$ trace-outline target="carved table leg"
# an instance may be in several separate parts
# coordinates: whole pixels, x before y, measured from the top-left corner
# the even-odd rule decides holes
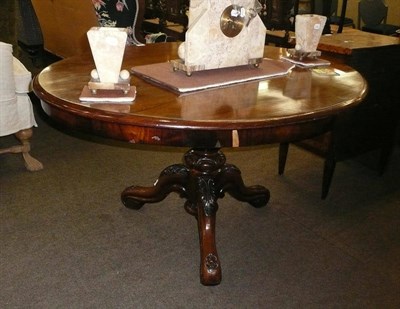
[[[188,180],[189,171],[183,164],[175,164],[164,169],[155,183],[153,187],[146,187],[132,186],[127,188],[122,192],[121,197],[123,203],[126,207],[134,209],[139,209],[146,203],[156,203],[166,198],[170,192],[178,192],[184,198],[186,190],[185,186]]]
[[[269,192],[264,186],[256,186],[246,187],[243,182],[240,171],[237,167],[226,163],[225,155],[218,149],[192,149],[186,153],[184,159],[185,165],[178,164],[167,167],[160,175],[153,187],[129,187],[122,192],[122,200],[125,205],[130,208],[138,209],[146,203],[154,203],[163,200],[169,193],[174,192],[180,193],[181,197],[186,198],[185,208],[187,212],[195,216],[198,223],[200,250],[200,282],[205,285],[215,285],[221,282],[221,265],[216,248],[215,235],[216,214],[218,207],[217,200],[227,192],[236,199],[250,203],[253,207],[261,207],[266,205],[270,196]]]
[[[217,251],[215,239],[215,234],[216,212],[217,206],[215,202],[215,209],[211,210],[212,213],[207,214],[206,209],[200,205],[197,216],[198,228],[200,247],[200,282],[204,285],[216,285],[221,282],[222,274],[221,267]]]

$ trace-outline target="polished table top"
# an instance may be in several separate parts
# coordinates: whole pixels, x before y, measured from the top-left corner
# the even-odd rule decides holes
[[[90,71],[95,67],[90,53],[66,59],[51,65],[40,73],[34,80],[34,91],[43,101],[43,108],[51,117],[69,126],[116,139],[137,143],[178,146],[204,146],[195,144],[207,143],[211,131],[222,147],[255,145],[301,138],[292,129],[286,133],[282,131],[278,137],[273,134],[265,134],[265,129],[288,125],[289,130],[292,124],[313,121],[331,116],[359,103],[366,94],[367,85],[361,75],[349,67],[340,65],[335,66],[336,75],[327,75],[301,69],[295,69],[287,76],[254,82],[239,84],[229,87],[181,95],[148,83],[133,75],[131,84],[137,86],[137,96],[133,105],[113,104],[85,104],[78,100],[83,87],[90,80]],[[122,68],[129,69],[139,65],[169,61],[177,58],[177,42],[136,47],[127,47]],[[283,49],[272,47],[265,47],[265,57],[278,59],[287,52]],[[195,143],[192,137],[196,136]]]
[[[197,219],[200,248],[200,282],[205,285],[215,285],[221,282],[221,263],[216,249],[215,232],[216,213],[218,208],[217,200],[228,193],[237,200],[248,203],[254,207],[263,207],[268,203],[270,195],[269,190],[260,185],[245,187],[240,171],[236,166],[227,163],[221,147],[235,147],[277,142],[287,142],[314,136],[330,130],[334,116],[361,102],[366,93],[367,85],[361,74],[346,66],[336,64],[328,70],[315,71],[295,68],[287,76],[188,94],[180,95],[133,77],[132,82],[137,88],[137,96],[133,105],[113,104],[95,104],[89,105],[79,102],[80,93],[89,80],[90,71],[95,67],[89,54],[59,61],[44,70],[34,79],[34,91],[42,100],[43,109],[53,119],[72,128],[130,142],[174,146],[187,146],[193,148],[184,155],[184,164],[174,164],[165,168],[152,187],[129,186],[120,194],[123,202],[128,208],[139,209],[146,203],[161,202],[170,192],[175,192],[185,199],[184,209]],[[169,61],[177,58],[177,43],[166,43],[127,48],[123,68],[129,69],[134,66]],[[287,53],[280,48],[265,47],[265,56],[276,59]],[[188,78],[195,78],[195,73]]]

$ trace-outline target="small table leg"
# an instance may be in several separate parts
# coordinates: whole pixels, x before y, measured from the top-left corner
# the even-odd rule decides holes
[[[224,154],[218,149],[192,149],[184,155],[184,164],[178,164],[172,165],[163,170],[153,187],[144,187],[132,186],[125,189],[121,196],[124,205],[129,208],[138,209],[146,203],[153,203],[161,201],[172,192],[178,192],[181,197],[186,199],[185,207],[186,211],[196,217],[198,224],[200,248],[200,282],[205,285],[215,285],[221,282],[221,267],[215,243],[215,231],[216,213],[218,208],[217,199],[223,197],[226,192],[238,200],[247,202],[256,207],[261,207],[267,204],[270,196],[269,191],[263,186],[256,186],[246,187],[243,182],[240,171],[236,166],[227,163]]]

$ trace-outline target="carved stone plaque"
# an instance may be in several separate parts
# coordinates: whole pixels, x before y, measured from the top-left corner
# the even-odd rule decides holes
[[[244,65],[251,63],[257,63],[256,59],[262,59],[264,50],[266,29],[262,21],[258,15],[259,6],[259,2],[254,0],[191,0],[189,11],[189,23],[185,42],[182,43],[179,49],[179,56],[185,67],[192,67],[196,70],[211,69]]]

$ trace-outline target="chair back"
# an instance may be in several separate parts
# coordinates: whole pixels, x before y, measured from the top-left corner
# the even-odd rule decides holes
[[[325,15],[324,8],[324,2],[327,3],[326,0],[314,0],[314,13],[320,15]],[[338,0],[332,0],[328,11],[328,15],[330,15],[326,17],[329,17],[337,14],[338,6]]]
[[[290,21],[291,13],[296,3],[298,3],[298,0],[267,0],[263,2],[266,7],[266,15],[261,17],[265,25],[268,30],[284,30],[289,31],[293,27]],[[296,9],[293,10],[296,12]]]
[[[266,45],[272,44],[276,46],[285,47],[293,47],[293,43],[290,41],[290,37],[289,32],[294,30],[294,22],[295,24],[294,16],[298,15],[299,7],[299,0],[261,0],[262,9],[260,15],[260,16],[267,30],[275,31],[276,30],[280,31],[284,31],[284,36],[274,34],[267,31],[265,41]]]
[[[89,45],[86,34],[89,29],[94,26],[98,26],[98,20],[93,6],[92,1],[76,1],[60,0],[56,1],[50,0],[32,0],[33,7],[38,18],[43,37],[44,48],[49,52],[63,58],[79,54],[89,49]]]
[[[362,21],[365,25],[374,26],[378,25],[382,23],[386,23],[388,8],[385,3],[381,0],[361,0],[358,4],[358,28],[360,28]]]

